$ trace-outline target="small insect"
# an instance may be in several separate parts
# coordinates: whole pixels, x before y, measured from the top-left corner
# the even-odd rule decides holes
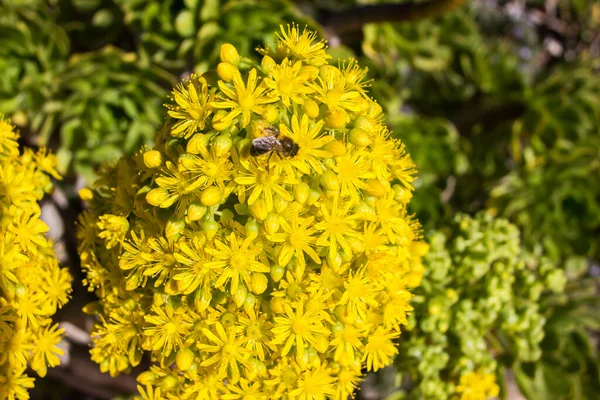
[[[278,129],[272,126],[264,128],[268,135],[253,139],[250,149],[250,155],[257,157],[273,151],[279,152],[278,153],[291,158],[297,155],[299,148],[298,144],[294,142],[291,138],[282,135]]]

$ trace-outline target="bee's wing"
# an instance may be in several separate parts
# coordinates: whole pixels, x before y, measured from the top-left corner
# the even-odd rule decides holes
[[[252,146],[261,153],[268,152],[274,150],[281,150],[281,144],[279,140],[274,136],[265,136],[263,137],[256,138],[252,140]]]
[[[270,125],[263,129],[270,135],[276,137],[280,135],[280,131],[274,126]]]

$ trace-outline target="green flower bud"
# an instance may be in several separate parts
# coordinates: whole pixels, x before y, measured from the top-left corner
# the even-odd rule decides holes
[[[358,147],[365,147],[371,144],[371,138],[369,134],[364,130],[360,128],[355,128],[350,131],[349,135],[349,139],[351,143]]]

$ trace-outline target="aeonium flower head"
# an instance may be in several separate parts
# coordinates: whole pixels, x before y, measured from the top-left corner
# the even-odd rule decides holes
[[[420,282],[426,245],[420,243],[419,223],[406,211],[415,169],[401,142],[385,128],[380,106],[368,96],[365,71],[353,60],[339,67],[327,64],[326,44],[309,31],[292,26],[282,27],[276,51],[262,50],[264,58],[258,66],[242,61],[234,46],[223,45],[216,81],[195,75],[176,87],[169,107],[171,118],[159,132],[153,149],[142,148],[134,157],[124,158],[114,167],[105,169],[87,197],[90,209],[80,221],[80,251],[91,289],[97,291],[102,307],[91,308],[99,317],[93,336],[93,359],[114,376],[138,364],[144,351],[149,353],[155,365],[138,379],[144,396],[167,398],[241,398],[241,393],[251,393],[256,398],[347,399],[361,380],[361,369],[376,370],[390,364],[396,352],[395,341],[410,312],[410,290]]]
[[[56,170],[56,159],[43,148],[34,153],[30,148],[19,152],[18,134],[11,124],[0,115],[0,399],[29,399],[27,390],[34,386],[34,378],[27,376],[31,369],[44,378],[49,367],[57,367],[64,352],[58,345],[64,331],[50,319],[69,299],[71,290],[71,276],[66,268],[61,268],[52,248],[52,244],[45,235],[49,228],[40,218],[41,211],[38,203],[46,193],[53,189],[51,178],[61,179]]]

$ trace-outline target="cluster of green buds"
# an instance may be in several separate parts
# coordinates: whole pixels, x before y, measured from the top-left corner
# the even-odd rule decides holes
[[[364,370],[375,371],[391,363],[397,351],[395,341],[412,308],[412,289],[420,284],[423,272],[421,259],[429,247],[420,241],[419,223],[406,212],[416,170],[402,143],[385,127],[381,107],[367,95],[364,70],[353,59],[334,67],[324,44],[313,32],[282,26],[276,48],[259,49],[263,57],[260,65],[240,56],[231,44],[222,45],[216,72],[190,77],[176,87],[167,106],[170,118],[159,132],[153,149],[145,149],[104,169],[94,186],[79,193],[89,206],[80,218],[79,249],[87,284],[100,298],[85,309],[99,318],[92,332],[92,358],[113,376],[139,364],[145,351],[152,365],[138,377],[141,398],[216,399],[345,399],[353,395]]]
[[[55,157],[42,148],[37,153],[28,148],[20,155],[18,141],[19,135],[0,114],[0,399],[29,399],[27,390],[33,387],[34,379],[26,374],[28,367],[40,376],[46,376],[47,368],[56,366],[60,363],[59,357],[64,352],[58,347],[63,331],[51,319],[59,307],[67,302],[71,289],[71,276],[66,268],[61,268],[53,250],[53,244],[44,236],[50,228],[40,219],[41,211],[38,201],[54,187],[50,178],[61,179],[55,168],[56,164]]]
[[[431,248],[424,260],[425,271],[422,285],[415,291],[414,314],[410,317],[409,331],[404,333],[397,362],[400,373],[415,384],[409,398],[446,399],[455,395],[462,399],[483,399],[496,396],[499,390],[495,380],[499,356],[507,353],[513,360],[536,361],[541,356],[540,343],[543,338],[545,318],[540,311],[540,300],[544,292],[561,292],[566,282],[563,272],[547,260],[536,258],[524,252],[517,227],[504,220],[481,213],[474,217],[458,214],[447,232],[435,232],[429,237]]]

